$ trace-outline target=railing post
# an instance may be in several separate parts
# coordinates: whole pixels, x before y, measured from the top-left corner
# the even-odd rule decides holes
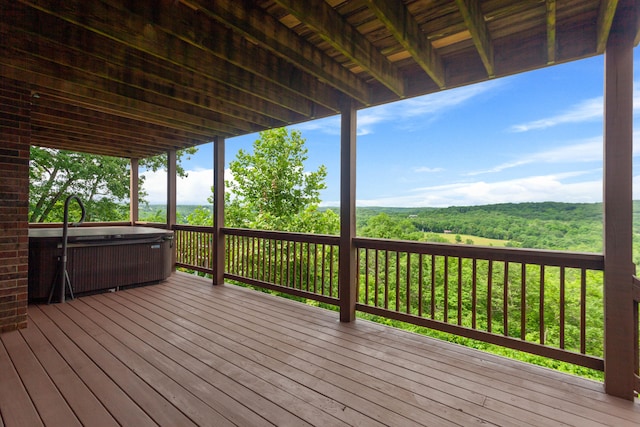
[[[225,255],[225,238],[222,230],[224,226],[224,195],[225,191],[224,182],[225,150],[225,139],[217,136],[214,140],[214,180],[213,203],[213,225],[214,229],[213,238],[213,257],[214,261],[213,270],[213,285],[220,285],[224,283]]]
[[[131,158],[130,161],[130,219],[131,225],[135,225],[139,218],[139,158]]]
[[[339,258],[339,288],[340,310],[340,322],[350,322],[355,320],[355,306],[357,299],[357,252],[353,242],[356,230],[356,125],[357,111],[351,102],[343,109],[341,119],[341,184],[340,207],[340,235]]]
[[[167,151],[167,229],[171,230],[173,226],[177,221],[177,177],[177,157],[176,150],[175,149]],[[176,246],[174,244],[172,254],[172,270],[175,271],[176,255]]]
[[[604,127],[604,289],[605,329],[604,363],[605,369],[605,390],[609,394],[630,400],[634,399],[634,357],[637,341],[635,342],[632,286],[634,269],[632,262],[632,213],[633,103],[633,48],[636,26],[636,0],[621,0],[613,22],[605,53]]]

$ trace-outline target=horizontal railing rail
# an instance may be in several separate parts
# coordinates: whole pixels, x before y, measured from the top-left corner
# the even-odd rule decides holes
[[[603,370],[603,279],[604,259],[601,254],[433,243],[362,238],[355,238],[354,243],[358,251],[358,311],[401,321],[598,370]],[[339,238],[334,236],[229,228],[222,228],[225,239],[225,278],[248,284],[334,305],[339,304],[338,285]],[[213,273],[213,228],[177,224],[174,228],[176,249],[176,266],[206,273]]]
[[[599,370],[605,369],[602,357],[603,339],[603,279],[604,259],[600,254],[412,242],[362,238],[356,238],[354,242],[358,250],[358,297],[357,310],[438,330]]]
[[[338,306],[338,248],[339,238],[335,236],[229,228],[224,228],[226,251],[225,278],[277,291]]]

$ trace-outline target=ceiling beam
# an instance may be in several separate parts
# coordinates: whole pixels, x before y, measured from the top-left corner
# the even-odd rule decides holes
[[[636,35],[634,41],[634,46],[638,46],[639,43],[640,45],[640,7],[636,7],[635,9],[636,17]]]
[[[466,25],[471,35],[473,41],[484,65],[488,76],[491,78],[495,77],[494,60],[493,46],[489,34],[488,28],[479,4],[478,0],[455,0]]]
[[[442,59],[428,39],[426,34],[421,31],[418,24],[405,5],[394,0],[365,0],[366,4],[373,10],[376,15],[390,31],[398,42],[410,53],[413,58],[442,90],[446,87],[444,67]]]
[[[604,52],[606,48],[607,42],[615,14],[618,3],[618,0],[601,0],[600,6],[600,10],[598,14],[597,31],[597,46],[596,50],[599,54]]]
[[[272,53],[328,84],[364,105],[370,105],[370,90],[367,84],[343,66],[317,47],[301,38],[293,31],[282,24],[275,18],[256,6],[253,1],[239,0],[218,0],[214,1],[192,0],[181,0],[186,4],[197,10],[201,10],[217,21],[232,28],[240,34],[255,42]]]
[[[546,11],[547,33],[547,64],[550,65],[556,63],[556,8],[557,10],[556,0],[546,0]]]
[[[352,26],[324,0],[275,0],[275,2],[288,11],[307,26],[313,29],[324,40],[337,50],[363,68],[377,80],[401,98],[405,97],[406,84],[396,67],[381,53],[360,33]]]

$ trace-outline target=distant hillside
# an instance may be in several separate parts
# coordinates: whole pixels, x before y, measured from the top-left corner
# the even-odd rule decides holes
[[[567,250],[593,252],[601,252],[603,239],[603,203],[577,203],[543,202],[541,203],[511,203],[475,206],[462,206],[443,208],[410,208],[362,207],[357,209],[357,219],[358,235],[363,236],[418,240],[428,240],[438,233],[458,234],[507,241],[510,246],[533,248]],[[165,205],[151,205],[140,208],[140,219],[156,216],[164,219],[166,210]],[[191,205],[177,206],[178,222],[185,223],[188,215],[199,206]],[[640,235],[640,200],[634,203],[634,234]],[[337,211],[337,208],[325,208]]]

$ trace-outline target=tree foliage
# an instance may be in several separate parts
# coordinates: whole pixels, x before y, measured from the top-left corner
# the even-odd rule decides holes
[[[64,202],[68,195],[76,194],[84,201],[87,214],[86,221],[115,221],[128,219],[128,205],[130,182],[129,178],[130,164],[129,159],[104,156],[38,147],[33,146],[31,150],[30,173],[29,222],[51,222],[62,221]],[[166,167],[166,156],[156,156],[139,161],[141,166],[154,171]],[[181,159],[197,152],[196,147],[177,152],[178,162],[177,171],[180,176],[187,176],[181,164]],[[140,190],[144,180],[144,176],[140,176],[139,199],[144,202],[145,193]],[[76,209],[75,204],[71,208]]]
[[[225,222],[227,226],[260,229],[317,233],[332,234],[337,233],[339,222],[338,217],[332,210],[322,211],[318,209],[320,201],[320,191],[325,188],[326,167],[322,165],[315,171],[306,171],[307,150],[304,146],[305,142],[299,131],[294,130],[290,132],[285,128],[262,131],[259,139],[254,142],[252,154],[241,149],[229,165],[234,179],[226,182],[227,189],[225,207]]]

